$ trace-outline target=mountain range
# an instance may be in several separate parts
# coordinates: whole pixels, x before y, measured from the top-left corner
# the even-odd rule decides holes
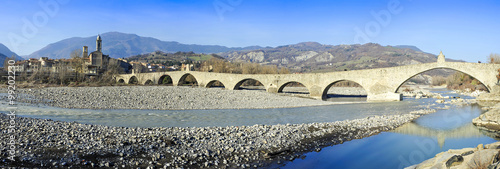
[[[1,63],[0,67],[3,67],[3,64],[6,58],[11,57],[14,55],[16,58],[16,60],[24,60],[23,58],[19,56],[15,53],[11,51],[11,50],[1,43],[0,44],[0,63]]]
[[[117,32],[109,32],[107,33],[100,34],[103,43],[102,47],[103,53],[113,58],[123,58],[146,53],[150,53],[156,51],[161,51],[171,53],[180,51],[185,52],[191,51],[197,53],[215,53],[231,51],[250,50],[259,49],[263,48],[258,46],[240,47],[234,47],[234,48],[216,45],[207,45],[183,44],[173,41],[163,41],[149,37],[142,37],[135,34],[129,34]],[[47,57],[56,59],[65,58],[70,58],[70,53],[75,50],[81,50],[83,46],[88,46],[89,52],[95,51],[96,41],[97,34],[96,36],[86,37],[75,37],[62,40],[51,44],[29,55],[28,58],[34,58]]]
[[[135,34],[129,34],[117,32],[109,32],[100,35],[103,41],[103,53],[108,55],[113,58],[125,58],[136,57],[136,59],[141,60],[139,57],[150,57],[151,53],[160,51],[166,53],[184,52],[205,53],[214,53],[230,61],[241,61],[276,65],[288,68],[295,72],[313,72],[336,71],[388,67],[412,64],[435,62],[437,57],[436,55],[424,52],[417,47],[408,45],[388,46],[384,46],[373,43],[349,45],[326,45],[315,42],[306,42],[275,47],[262,47],[258,46],[240,47],[234,48],[216,45],[207,45],[183,44],[173,41],[163,41],[149,37],[142,37]],[[27,58],[34,58],[47,57],[55,59],[66,58],[70,58],[70,53],[75,50],[81,50],[84,45],[89,46],[89,52],[95,51],[95,46],[96,36],[89,37],[75,37],[66,39],[50,44],[43,48],[27,56]],[[0,47],[0,61],[13,54],[15,54],[2,45]]]
[[[433,54],[423,52],[415,46],[404,45],[398,46],[384,46],[373,43],[369,43],[362,45],[357,44],[353,45],[325,45],[315,42],[306,42],[291,45],[279,46],[275,48],[269,48],[247,51],[234,51],[219,53],[219,55],[232,61],[253,62],[263,64],[271,64],[286,67],[295,72],[315,72],[336,71],[362,69],[367,69],[398,66],[404,65],[435,62],[437,60],[437,56]],[[455,60],[447,59],[450,61],[457,61]]]

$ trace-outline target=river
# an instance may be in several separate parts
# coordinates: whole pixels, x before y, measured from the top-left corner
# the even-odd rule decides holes
[[[74,121],[82,123],[129,127],[183,127],[230,126],[248,126],[258,124],[272,125],[277,124],[289,124],[324,122],[330,122],[349,119],[365,118],[369,116],[403,114],[420,109],[444,107],[434,103],[435,99],[418,99],[407,98],[400,102],[376,103],[360,103],[296,108],[203,110],[100,110],[78,109],[67,109],[44,106],[35,106],[23,105],[18,108],[17,115],[26,117],[43,118],[65,121]],[[476,127],[471,124],[471,120],[484,112],[476,105],[458,107],[452,105],[450,109],[438,110],[435,114],[426,115],[391,132],[384,132],[377,135],[324,148],[320,151],[307,153],[301,158],[286,162],[274,167],[288,168],[402,168],[419,163],[434,156],[438,153],[450,149],[458,149],[496,142],[496,140],[479,131]],[[435,90],[445,96],[456,96],[458,95]],[[4,107],[0,111],[6,111]]]

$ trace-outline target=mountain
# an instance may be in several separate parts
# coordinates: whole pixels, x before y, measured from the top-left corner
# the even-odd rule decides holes
[[[197,54],[193,52],[185,52],[167,53],[160,51],[156,51],[154,52],[145,54],[137,55],[126,58],[126,60],[131,61],[147,63],[161,63],[165,65],[170,66],[174,64],[181,64],[184,60],[199,61],[205,61],[210,59],[214,57],[220,59],[226,59],[214,54]]]
[[[231,51],[262,49],[262,47],[256,46],[251,46],[243,48],[232,48],[216,45],[207,45],[183,44],[173,41],[163,41],[149,37],[142,37],[135,34],[129,34],[117,32],[109,32],[100,35],[102,39],[103,47],[103,53],[113,58],[122,58],[157,51],[162,51],[171,53],[180,51],[182,52],[209,53],[215,53]],[[89,52],[96,51],[95,44],[97,35],[83,38],[81,37],[75,37],[62,40],[51,44],[29,55],[29,58],[35,58],[46,57],[58,59],[61,58],[70,58],[70,53],[75,50],[81,50],[83,46],[89,46]]]
[[[1,43],[0,44],[0,63],[1,63],[0,67],[3,67],[3,64],[6,58],[11,57],[12,57],[12,55],[16,56],[16,60],[24,60],[23,58],[19,56],[15,53],[11,51],[11,50]]]
[[[254,62],[262,64],[271,64],[286,67],[296,72],[318,72],[335,71],[378,68],[424,63],[436,62],[437,56],[433,54],[422,52],[417,47],[411,46],[383,46],[373,43],[369,43],[362,45],[325,45],[315,42],[305,42],[296,44],[275,47],[248,51],[235,51],[219,53],[219,55],[233,61],[239,61]]]
[[[422,52],[424,52],[418,48],[418,47],[410,45],[397,45],[393,47],[396,47],[394,48],[407,49],[411,49],[415,51]]]

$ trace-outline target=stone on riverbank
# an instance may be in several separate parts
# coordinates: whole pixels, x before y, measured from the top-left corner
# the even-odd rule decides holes
[[[500,102],[500,86],[496,85],[494,86],[493,86],[491,91],[496,91],[498,92],[484,93],[482,94],[477,97],[476,100],[484,102]]]
[[[472,120],[473,124],[484,129],[492,131],[500,131],[500,109],[492,109],[487,112]]]

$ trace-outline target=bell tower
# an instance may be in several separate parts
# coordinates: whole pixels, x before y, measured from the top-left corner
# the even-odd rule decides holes
[[[83,56],[81,57],[86,58],[88,57],[88,47],[87,46],[83,46],[83,50],[82,54]]]
[[[100,35],[97,36],[96,45],[96,51],[101,52],[102,52],[102,41]]]
[[[445,61],[445,57],[442,52],[442,50],[438,56],[437,62],[440,63],[446,62]]]

